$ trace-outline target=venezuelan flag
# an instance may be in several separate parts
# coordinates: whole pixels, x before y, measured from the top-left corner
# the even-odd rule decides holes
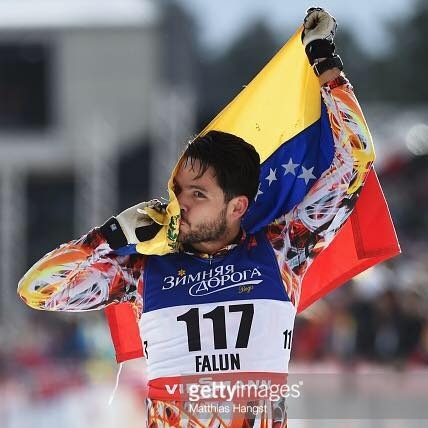
[[[259,191],[242,222],[247,232],[255,232],[290,210],[302,200],[317,178],[330,166],[334,153],[333,136],[325,107],[321,101],[319,82],[308,63],[301,41],[301,29],[299,29],[288,42],[263,69],[221,113],[203,130],[202,134],[214,129],[238,135],[254,146],[260,155],[262,164]],[[317,256],[304,277],[298,311],[302,310],[318,299],[364,270],[398,254],[400,249],[385,199],[373,168],[369,174],[352,214],[329,246]],[[127,303],[108,307],[106,312],[116,349],[118,362],[141,355],[141,342],[133,313]],[[166,217],[161,218],[155,212],[151,213],[157,222],[163,225],[161,232],[151,241],[124,248],[122,253],[164,254],[173,249],[178,231],[179,205],[171,189],[174,170],[168,183],[170,199]],[[301,179],[297,180],[296,174],[288,174],[297,165],[301,166]]]

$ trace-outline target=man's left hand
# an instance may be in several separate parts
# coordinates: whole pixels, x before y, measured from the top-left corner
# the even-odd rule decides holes
[[[333,41],[336,32],[337,24],[335,18],[322,8],[309,8],[306,16],[304,19],[304,29],[302,35],[302,41],[305,47],[311,42],[315,40],[324,39],[331,41]]]

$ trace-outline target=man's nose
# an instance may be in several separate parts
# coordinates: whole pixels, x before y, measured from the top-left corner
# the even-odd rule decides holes
[[[185,198],[182,191],[177,196],[178,204],[179,202],[181,212],[186,212],[187,210],[187,206]]]

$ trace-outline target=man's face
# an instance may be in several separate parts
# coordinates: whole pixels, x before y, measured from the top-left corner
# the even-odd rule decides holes
[[[224,198],[224,193],[218,184],[214,174],[214,170],[210,167],[201,177],[197,178],[200,164],[198,160],[194,160],[193,169],[190,161],[182,163],[174,179],[174,190],[181,208],[181,219],[178,239],[180,243],[189,244],[195,244],[203,242],[211,242],[221,240],[227,231],[228,226],[227,211],[227,205]]]

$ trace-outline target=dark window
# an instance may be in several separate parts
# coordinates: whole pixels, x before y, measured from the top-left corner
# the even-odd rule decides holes
[[[6,131],[25,130],[45,130],[50,124],[50,107],[49,79],[50,75],[51,51],[48,46],[40,44],[1,43],[0,48],[0,130]]]
[[[151,183],[150,176],[150,163],[152,160],[152,152],[150,146],[150,140],[146,137],[141,137],[138,144],[131,150],[121,156],[119,164],[119,189],[118,208],[122,210],[141,201],[147,200],[153,197],[150,193],[150,187]]]
[[[28,176],[27,189],[27,200],[29,216],[28,218],[27,239],[28,246],[27,263],[30,266],[47,252],[55,248],[61,244],[75,238],[74,231],[74,213],[75,183],[72,175],[66,174],[62,175],[36,174],[31,174]]]

